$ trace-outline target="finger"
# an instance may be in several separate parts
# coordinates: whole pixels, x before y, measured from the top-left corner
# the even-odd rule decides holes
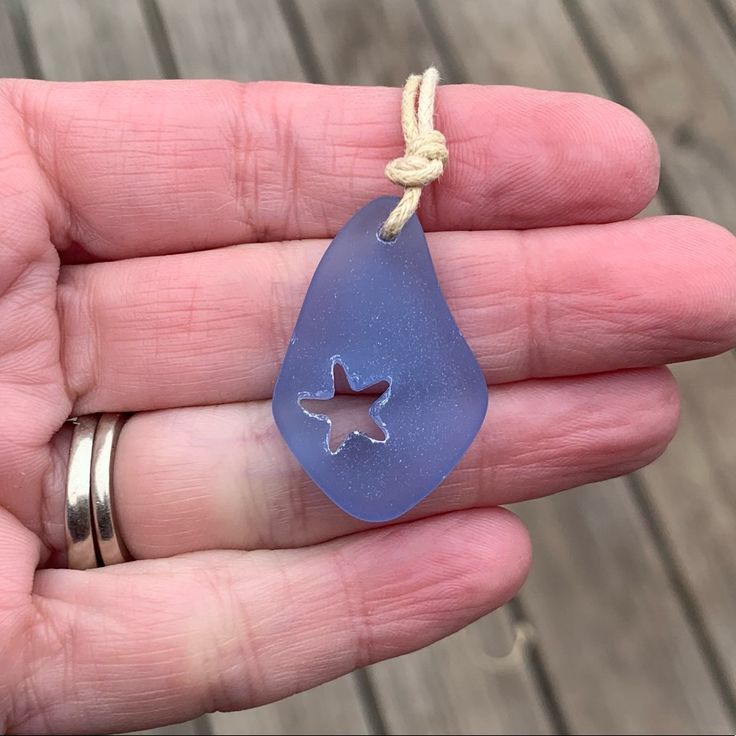
[[[332,236],[356,209],[377,195],[397,191],[383,178],[384,165],[404,150],[399,121],[400,90],[383,88],[348,88],[294,84],[239,84],[232,82],[148,82],[78,85],[15,80],[0,85],[0,126],[7,148],[26,154],[30,147],[49,183],[45,190],[54,241],[61,251],[84,251],[89,258],[110,259],[185,251],[242,242]],[[438,94],[436,126],[448,136],[451,159],[441,183],[425,192],[422,219],[428,230],[521,228],[629,218],[645,207],[657,188],[658,156],[651,133],[629,110],[592,96],[508,87],[446,86]]]
[[[518,589],[528,570],[530,554],[527,532],[513,515],[501,509],[448,515],[387,530],[376,530],[308,550],[246,553],[203,553],[165,561],[138,562],[89,573],[61,570],[40,572],[35,588],[39,616],[30,641],[25,684],[9,722],[13,733],[131,730],[186,719],[207,711],[239,709],[264,703],[316,685],[371,662],[409,652],[447,635],[504,603]]]
[[[171,410],[139,414],[129,420],[120,437],[115,462],[115,506],[122,535],[135,558],[157,558],[196,550],[295,547],[316,543],[371,527],[340,512],[310,481],[280,437],[274,424],[269,401],[243,404]],[[492,506],[520,501],[628,472],[652,461],[664,448],[674,433],[678,415],[677,388],[668,370],[660,368],[576,378],[550,379],[498,386],[489,393],[489,412],[475,442],[445,483],[402,520],[478,506]],[[371,399],[344,397],[345,405],[340,413],[331,415],[334,432],[349,433],[366,417]],[[63,488],[59,487],[45,504],[58,526],[47,525],[49,546],[63,551]]]
[[[43,547],[38,537],[30,531],[5,509],[0,506],[0,593],[0,620],[3,624],[11,622],[6,617],[13,609],[23,608],[20,604],[27,604],[35,570],[39,563],[46,558],[48,553]],[[0,727],[3,711],[0,707]],[[6,633],[3,629],[3,640]]]
[[[0,663],[0,733],[5,733],[9,730],[8,716],[13,706],[14,696],[17,689],[16,683],[21,682],[25,665],[22,642],[26,641],[26,634],[34,619],[35,613],[30,596],[35,569],[44,553],[39,539],[6,510],[0,506]]]
[[[520,232],[438,233],[430,241],[441,286],[461,330],[477,356],[489,384],[546,376],[580,374],[661,364],[719,353],[736,343],[736,242],[730,233],[710,223],[692,218],[662,217],[639,221]],[[327,243],[302,242],[64,268],[59,295],[67,385],[76,396],[76,412],[135,410],[268,398],[310,278]]]

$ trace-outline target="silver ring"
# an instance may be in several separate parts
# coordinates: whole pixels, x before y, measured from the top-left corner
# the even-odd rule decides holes
[[[89,569],[97,566],[90,499],[91,469],[94,437],[98,421],[96,416],[90,415],[79,417],[75,422],[72,438],[67,474],[65,521],[65,531],[68,568],[73,569]]]
[[[125,421],[124,415],[119,413],[111,413],[101,415],[96,429],[92,452],[92,467],[90,491],[95,533],[99,558],[102,565],[118,564],[132,559],[119,533],[113,506],[113,472],[115,452],[118,438]]]

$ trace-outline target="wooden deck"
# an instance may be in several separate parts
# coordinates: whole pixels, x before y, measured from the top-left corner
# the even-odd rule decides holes
[[[736,358],[730,354],[676,368],[684,400],[681,428],[669,451],[655,465],[633,475],[528,504],[518,509],[533,533],[535,568],[517,600],[460,633],[423,651],[372,667],[277,704],[242,713],[217,714],[156,733],[376,733],[735,733],[736,717]],[[590,92],[615,99],[633,108],[653,128],[663,155],[661,192],[647,212],[696,213],[736,230],[736,0],[317,0],[0,0],[0,75],[69,80],[172,77],[224,77],[236,79],[291,79],[348,84],[402,84],[406,74],[436,62],[448,82],[470,81]]]

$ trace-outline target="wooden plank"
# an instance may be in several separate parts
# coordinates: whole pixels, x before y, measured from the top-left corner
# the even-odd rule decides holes
[[[159,76],[159,66],[138,3],[122,3],[117,0],[97,0],[93,3],[85,0],[34,0],[24,4],[32,32],[44,77],[55,80],[98,80],[154,78]]]
[[[690,632],[681,606],[673,595],[658,552],[623,478],[561,494],[544,504],[526,504],[520,510],[534,537],[537,552],[533,571],[522,597],[533,617],[545,657],[553,667],[559,694],[574,733],[722,733],[729,730],[729,719],[717,692],[709,683],[709,671]]]
[[[736,223],[732,200],[723,189],[736,183],[733,118],[736,111],[736,49],[733,22],[736,2],[720,3],[725,15],[712,12],[715,5],[675,1],[666,3],[583,3],[583,22],[612,72],[641,116],[648,121],[661,145],[665,167],[683,210],[708,217],[733,229]],[[682,395],[682,421],[672,447],[658,462],[638,474],[644,498],[663,533],[663,543],[673,561],[674,573],[684,580],[683,595],[692,610],[693,626],[702,629],[703,647],[709,651],[713,673],[730,708],[731,729],[736,728],[736,640],[733,623],[736,618],[736,588],[733,584],[736,556],[732,530],[736,527],[736,481],[732,443],[734,433],[733,400],[736,395],[736,372],[732,355],[675,368]]]
[[[720,16],[721,20],[730,36],[733,43],[736,43],[736,0],[715,0],[713,7],[717,14]]]
[[[391,733],[456,734],[520,733],[527,734],[553,733],[553,726],[529,665],[525,628],[517,630],[507,609],[501,609],[456,634],[414,654],[394,659],[371,668],[377,690],[382,713]]]
[[[265,736],[283,734],[295,735],[306,734],[343,734],[347,735],[370,733],[368,722],[358,703],[360,702],[357,684],[354,677],[344,677],[309,691],[295,695],[280,702],[246,711],[231,713],[214,713],[209,716],[212,732],[216,734],[256,734]]]
[[[13,27],[10,16],[9,7],[5,2],[0,5],[0,76],[5,77],[20,77],[24,76],[25,71],[23,67],[23,63],[14,33]]]
[[[311,0],[297,4],[321,68],[323,81],[334,84],[360,84],[401,86],[410,73],[422,70],[437,61],[437,53],[414,0],[397,0],[362,2],[339,0]]]
[[[545,89],[555,89],[602,94],[603,90],[572,27],[562,13],[556,2],[540,2],[536,0],[464,0],[460,3],[447,3],[440,0],[431,0],[427,3],[436,26],[446,35],[448,51],[462,75],[462,80],[482,84],[513,84]]]
[[[205,725],[201,719],[190,721],[154,729],[132,732],[126,736],[196,736],[201,733],[211,733],[209,727]]]
[[[304,73],[288,27],[275,0],[220,0],[213,2],[198,0],[160,0],[159,6],[181,77],[219,77],[240,80],[276,79],[285,80],[304,80]]]
[[[663,565],[657,562],[654,541],[639,513],[630,490],[621,480],[599,485],[596,497],[605,501],[594,505],[584,490],[524,506],[522,513],[531,528],[538,562],[521,597],[525,610],[539,629],[539,645],[565,718],[573,731],[644,731],[672,722],[679,729],[696,731],[725,726],[728,717],[698,642]],[[434,3],[430,6],[437,26],[447,30],[451,53],[457,55],[472,81],[509,83],[605,94],[605,89],[561,4],[528,1],[511,3],[493,2]],[[606,548],[611,571],[599,576],[596,550]],[[641,548],[649,558],[646,565],[632,564],[630,553]],[[573,666],[581,649],[596,664],[587,668]],[[616,650],[624,636],[628,647],[623,663]],[[627,581],[627,587],[609,585],[611,574]],[[600,524],[606,520],[605,504],[619,525]],[[563,590],[554,583],[563,574],[570,588]],[[662,212],[661,201],[655,201],[648,214]],[[566,537],[560,540],[561,528],[566,529]],[[671,662],[680,664],[673,674]],[[647,617],[651,609],[659,618]],[[595,539],[588,531],[596,528]],[[660,716],[667,709],[667,720]]]
[[[671,187],[684,211],[714,220],[736,230],[736,214],[732,194],[736,189],[736,148],[734,144],[734,119],[736,115],[736,51],[727,32],[707,3],[678,0],[636,3],[594,0],[582,0],[580,7],[583,26],[606,59],[630,103],[655,132]]]
[[[682,417],[678,433],[670,447],[660,460],[640,473],[647,494],[668,539],[672,541],[670,549],[676,565],[694,594],[699,617],[715,645],[713,655],[717,660],[732,692],[736,690],[736,551],[734,543],[736,524],[736,454],[733,441],[736,433],[736,359],[732,352],[719,357],[678,366],[674,369],[682,396]],[[736,718],[732,717],[731,730],[736,724]]]

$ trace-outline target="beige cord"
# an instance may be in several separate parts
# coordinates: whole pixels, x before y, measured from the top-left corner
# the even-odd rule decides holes
[[[405,155],[388,163],[384,173],[391,182],[404,187],[404,192],[399,202],[389,215],[380,230],[380,238],[389,241],[394,240],[403,227],[417,210],[423,187],[435,180],[442,174],[448,155],[445,138],[442,133],[434,129],[434,108],[436,88],[439,81],[439,72],[432,66],[421,75],[411,75],[407,80],[403,90],[401,110],[401,121],[405,144]]]

